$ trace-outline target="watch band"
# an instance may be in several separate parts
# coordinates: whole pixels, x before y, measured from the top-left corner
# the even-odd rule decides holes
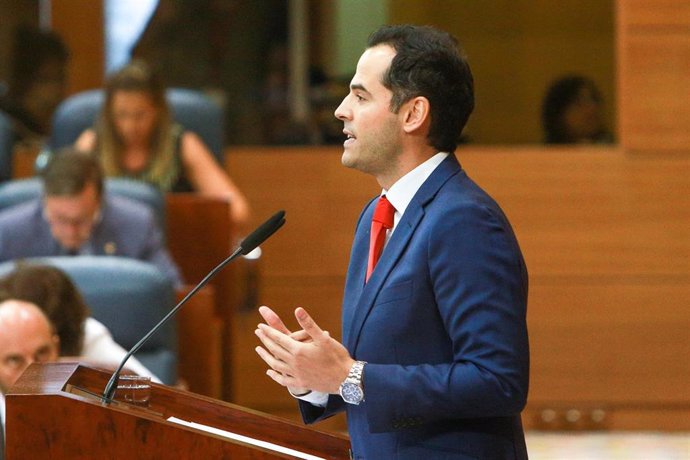
[[[355,361],[351,367],[347,379],[353,379],[361,385],[363,377],[363,369],[366,362],[364,361]]]
[[[364,391],[362,383],[363,377],[363,369],[366,362],[362,361],[355,361],[352,365],[348,374],[344,381],[341,383],[339,391],[340,395],[346,403],[350,404],[357,405],[364,401]]]

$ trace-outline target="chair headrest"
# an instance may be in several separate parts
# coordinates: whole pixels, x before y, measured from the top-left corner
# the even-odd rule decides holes
[[[105,189],[107,194],[117,196],[124,197],[148,206],[156,217],[161,229],[165,230],[165,199],[162,193],[153,186],[143,182],[122,178],[105,178]],[[43,192],[43,185],[41,179],[33,176],[33,178],[21,179],[0,183],[0,211],[6,208],[41,197]]]
[[[32,200],[41,196],[43,188],[42,181],[38,178],[30,178],[26,179],[12,180],[0,184],[0,210],[28,201]]]
[[[165,93],[174,119],[187,129],[193,131],[204,141],[220,164],[223,165],[223,111],[214,101],[200,91],[182,88],[168,88]],[[51,149],[56,150],[73,144],[83,131],[93,126],[102,108],[105,93],[99,88],[78,93],[65,99],[56,110],[53,116],[53,130],[50,142]]]
[[[174,288],[171,283],[153,264],[129,258],[110,256],[58,256],[54,257],[34,258],[23,259],[28,263],[46,264],[57,267],[67,274],[81,293],[90,309],[93,317],[107,326],[116,341],[125,348],[130,348],[137,342],[163,318],[174,305]],[[174,323],[170,322],[149,340],[142,350],[161,348],[175,349],[175,333]],[[16,261],[0,262],[0,277],[9,274],[15,267]]]

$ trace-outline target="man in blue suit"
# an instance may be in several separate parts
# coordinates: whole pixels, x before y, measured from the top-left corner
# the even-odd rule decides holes
[[[179,271],[165,247],[162,233],[151,210],[147,206],[128,199],[104,194],[103,175],[98,163],[91,155],[68,149],[53,156],[43,172],[44,196],[9,208],[0,213],[0,262],[19,258],[70,255],[110,255],[134,258],[152,263],[176,286],[182,283]]]
[[[433,28],[412,26],[384,26],[371,36],[350,85],[350,91],[334,114],[345,124],[343,164],[375,176],[387,200],[376,198],[365,207],[357,224],[343,300],[343,345],[321,329],[302,307],[294,311],[301,330],[292,333],[269,307],[259,309],[266,322],[255,331],[263,345],[256,350],[269,366],[268,375],[299,398],[303,418],[308,424],[346,409],[353,458],[380,459],[527,459],[520,414],[528,398],[529,352],[526,323],[527,273],[521,252],[508,220],[495,202],[467,176],[454,155],[459,136],[474,106],[473,81],[469,67],[452,36]],[[382,226],[385,248],[376,262],[376,232]]]

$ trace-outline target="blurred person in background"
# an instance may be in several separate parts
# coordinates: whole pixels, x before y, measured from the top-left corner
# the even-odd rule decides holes
[[[29,302],[41,308],[54,327],[60,341],[60,356],[71,357],[78,357],[96,364],[116,368],[128,352],[115,342],[106,326],[90,316],[90,310],[78,289],[67,275],[57,267],[22,262],[11,272],[0,280],[0,300],[13,299]],[[133,356],[127,361],[127,369],[140,375],[149,376],[157,382],[161,381]]]
[[[185,192],[194,191],[211,196],[227,198],[231,201],[231,219],[240,228],[246,227],[250,212],[249,205],[244,195],[217,162],[208,148],[198,136],[173,121],[167,102],[164,87],[160,79],[144,61],[133,61],[110,76],[106,84],[105,103],[96,126],[82,133],[75,145],[79,150],[96,153],[107,177],[125,177],[150,183],[163,192]]]
[[[544,140],[546,144],[585,144],[612,143],[612,137],[606,128],[603,121],[603,100],[599,90],[591,79],[577,75],[570,75],[558,79],[551,84],[544,99],[542,109],[542,122],[545,136]]]
[[[5,399],[5,394],[16,382],[29,365],[35,362],[51,362],[58,359],[59,349],[59,338],[46,315],[34,304],[19,300],[11,299],[0,301],[0,459],[4,459]]]
[[[91,155],[68,148],[53,155],[42,173],[44,195],[5,209],[0,214],[0,261],[34,257],[93,255],[100,256],[121,256],[149,262],[157,267],[176,287],[182,284],[180,272],[165,245],[163,233],[153,212],[148,206],[130,199],[105,193],[103,175],[98,161]]]
[[[13,123],[15,142],[30,144],[40,144],[50,135],[53,113],[65,96],[67,77],[68,50],[62,39],[55,32],[45,31],[26,26],[19,26],[15,32],[10,79],[7,92],[0,100],[0,109],[9,115]]]

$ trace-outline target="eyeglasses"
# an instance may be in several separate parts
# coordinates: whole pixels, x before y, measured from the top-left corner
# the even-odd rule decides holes
[[[76,227],[81,229],[93,226],[99,222],[101,218],[101,213],[99,208],[92,217],[86,216],[75,218],[65,216],[51,211],[46,207],[43,213],[44,219],[52,225],[64,227]]]

